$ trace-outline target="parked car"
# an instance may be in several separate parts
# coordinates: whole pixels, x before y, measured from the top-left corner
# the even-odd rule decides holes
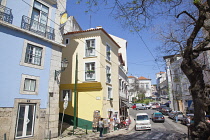
[[[139,110],[145,110],[146,109],[146,105],[141,103],[137,103],[136,106],[136,108],[134,109]]]
[[[134,120],[136,121],[135,130],[151,130],[151,124],[147,113],[138,113],[137,112],[136,117]]]
[[[184,115],[181,121],[181,124],[187,125],[186,124],[190,123],[187,119],[188,117],[192,118],[190,117],[194,117],[194,114],[188,114]]]
[[[146,104],[146,108],[149,109],[151,108],[151,105],[150,104]]]
[[[172,111],[172,109],[168,107],[164,107],[159,111],[164,115],[168,115],[168,113]]]
[[[165,119],[162,113],[160,112],[154,112],[151,116],[152,121],[155,122],[165,122]]]
[[[136,104],[132,104],[132,109],[136,109]]]
[[[181,120],[183,117],[183,113],[180,111],[172,111],[168,113],[169,118],[173,119],[174,121],[176,119],[175,116],[178,115],[178,120]]]
[[[159,111],[161,111],[163,107],[168,107],[165,105],[161,105],[156,109]]]
[[[154,103],[151,107],[152,109],[156,109],[160,106],[159,105],[158,103]]]

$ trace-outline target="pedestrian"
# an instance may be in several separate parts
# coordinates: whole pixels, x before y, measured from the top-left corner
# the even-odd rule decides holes
[[[187,118],[187,120],[186,124],[190,124],[191,119],[189,115]]]
[[[126,122],[125,126],[126,124],[126,130],[128,130],[130,124],[130,120],[128,116],[125,121]]]
[[[208,117],[206,117],[206,122],[209,123],[210,123],[210,118]]]
[[[194,124],[194,117],[192,117],[190,123],[190,124]]]
[[[178,113],[175,114],[175,120],[177,124],[178,121]]]
[[[104,126],[103,118],[101,118],[99,122],[99,127],[100,135],[98,136],[103,137],[102,135]]]

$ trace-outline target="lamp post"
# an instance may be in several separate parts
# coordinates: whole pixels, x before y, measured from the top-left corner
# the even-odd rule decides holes
[[[69,62],[68,61],[65,57],[61,62],[61,70],[55,70],[55,73],[54,80],[56,80],[59,74],[64,71],[67,67]]]

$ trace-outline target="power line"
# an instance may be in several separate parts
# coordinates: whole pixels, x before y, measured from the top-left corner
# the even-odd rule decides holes
[[[157,61],[154,56],[145,42],[139,33],[135,28],[133,24],[130,25],[132,26],[139,37],[149,52],[154,59],[156,64],[158,67],[159,71],[161,71],[158,63],[157,62]],[[122,12],[126,15],[127,15],[127,13],[122,7],[122,6],[118,0],[116,0],[116,3],[119,7]],[[126,16],[126,19],[130,22],[131,22],[129,18]],[[137,22],[139,22],[138,20]]]

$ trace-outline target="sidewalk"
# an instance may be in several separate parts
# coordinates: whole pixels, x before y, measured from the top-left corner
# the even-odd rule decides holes
[[[70,135],[63,137],[53,138],[50,140],[76,140],[81,139],[79,140],[86,139],[99,139],[99,132],[90,132],[86,135]],[[123,129],[116,130],[112,132],[105,134],[103,134],[103,138],[100,139],[108,138],[113,136],[117,136],[117,135],[129,133],[135,126],[135,122],[133,118],[131,117],[133,116],[130,116],[131,122],[130,126],[129,124],[129,128],[127,131],[125,128]]]

